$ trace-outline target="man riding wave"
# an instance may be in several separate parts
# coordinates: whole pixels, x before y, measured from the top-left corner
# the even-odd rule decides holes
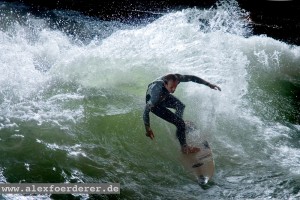
[[[177,87],[180,82],[187,82],[191,81],[199,84],[203,84],[213,89],[221,91],[220,87],[210,83],[196,76],[192,75],[168,74],[157,79],[148,85],[148,88],[146,94],[146,105],[144,110],[143,117],[144,122],[146,131],[146,136],[152,139],[154,138],[154,134],[150,126],[150,120],[149,113],[151,112],[163,119],[173,124],[177,127],[176,135],[178,139],[181,146],[181,151],[186,154],[190,153],[194,153],[200,151],[200,149],[195,147],[188,146],[186,142],[186,137],[185,133],[186,129],[186,125],[183,119],[182,119],[185,106],[179,99],[172,95],[175,91]],[[167,108],[175,109],[175,113],[174,113]]]

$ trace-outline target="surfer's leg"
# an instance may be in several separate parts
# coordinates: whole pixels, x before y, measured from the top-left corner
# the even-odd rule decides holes
[[[165,107],[175,109],[175,114],[181,118],[183,117],[184,109],[185,109],[185,105],[178,99],[174,96],[170,94],[170,95],[167,96],[166,99],[162,102],[164,106],[167,106]]]
[[[176,135],[179,141],[181,146],[185,146],[186,145],[185,128],[185,123],[182,118],[175,114],[171,111],[165,107],[161,106],[156,106],[152,108],[151,109],[151,110],[154,114],[170,123],[174,124],[177,128]]]

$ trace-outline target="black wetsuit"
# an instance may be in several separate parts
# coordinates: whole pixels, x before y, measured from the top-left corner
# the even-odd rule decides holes
[[[169,92],[164,85],[166,81],[164,76],[157,79],[153,82],[149,84],[146,94],[146,105],[144,110],[143,119],[145,125],[150,127],[150,122],[149,113],[150,111],[159,117],[175,125],[177,128],[176,134],[181,146],[186,145],[185,128],[185,124],[182,118],[185,106],[182,102],[171,94]],[[175,74],[177,79],[180,82],[187,82],[191,81],[196,83],[208,85],[209,87],[209,83],[202,79],[198,77],[191,75],[187,75]],[[175,109],[175,113],[174,113],[167,108]]]

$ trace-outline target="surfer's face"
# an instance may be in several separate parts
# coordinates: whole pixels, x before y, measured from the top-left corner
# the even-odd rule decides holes
[[[176,89],[179,82],[177,81],[169,80],[168,82],[164,84],[165,88],[171,93],[174,93]]]

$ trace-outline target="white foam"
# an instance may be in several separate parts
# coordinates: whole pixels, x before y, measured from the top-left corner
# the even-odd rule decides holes
[[[276,149],[276,154],[273,155],[272,158],[277,161],[280,165],[286,169],[291,173],[293,174],[300,175],[300,167],[299,169],[300,163],[300,152],[299,148],[286,146],[287,145],[282,145],[277,148]]]
[[[80,144],[76,144],[72,146],[64,145],[59,145],[55,143],[47,143],[41,140],[37,139],[36,140],[37,142],[43,144],[48,148],[52,150],[60,150],[65,151],[67,152],[69,156],[73,156],[75,157],[79,156],[88,157],[84,151],[83,151],[81,146]]]
[[[76,123],[85,116],[84,108],[81,104],[86,96],[79,91],[67,92],[63,90],[52,95],[48,93],[51,88],[60,88],[59,80],[63,83],[73,83],[84,89],[94,88],[98,91],[103,90],[101,98],[108,98],[117,93],[120,100],[110,101],[99,109],[100,115],[114,115],[127,113],[137,106],[136,102],[127,105],[128,101],[122,97],[132,97],[143,103],[145,90],[150,81],[166,73],[172,72],[197,75],[210,82],[217,84],[222,88],[222,92],[212,90],[207,87],[188,83],[180,85],[176,96],[180,97],[196,114],[194,119],[201,122],[201,127],[209,133],[225,134],[214,139],[227,144],[227,148],[241,147],[237,154],[241,156],[247,156],[246,146],[263,138],[269,149],[275,148],[271,140],[280,135],[275,130],[282,130],[283,124],[266,123],[252,109],[249,101],[246,97],[252,89],[249,84],[253,72],[268,73],[297,80],[299,73],[300,47],[292,46],[265,36],[250,36],[247,21],[247,13],[242,12],[233,1],[208,10],[190,9],[169,13],[149,24],[144,26],[116,31],[107,38],[101,39],[96,38],[88,44],[80,44],[75,42],[64,33],[58,30],[52,30],[43,19],[36,19],[32,16],[28,16],[32,30],[15,22],[7,32],[0,31],[0,85],[0,113],[0,129],[11,127],[18,128],[17,124],[12,119],[18,119],[22,121],[34,121],[39,125],[50,123],[68,129],[64,122]],[[47,144],[48,148],[66,150],[73,147],[62,147],[55,144]],[[79,105],[72,109],[65,105],[77,100]],[[74,155],[81,151],[76,148],[67,153]],[[286,160],[293,165],[299,162],[294,160]],[[101,28],[101,22],[93,24]],[[289,132],[285,131],[285,137],[289,137]]]

